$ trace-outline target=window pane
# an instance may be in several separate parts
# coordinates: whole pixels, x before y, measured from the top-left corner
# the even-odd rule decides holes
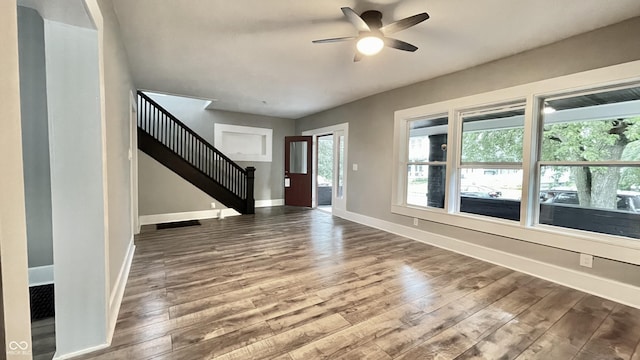
[[[445,198],[445,192],[446,166],[442,165],[408,165],[407,204],[421,206],[426,206],[438,208],[444,208]]]
[[[633,161],[640,161],[640,87],[637,87],[556,99],[546,99],[543,111],[544,126],[541,159],[545,161],[616,161],[620,160]]]
[[[462,113],[463,123],[462,146],[461,162],[522,162],[523,131],[524,121],[524,104],[511,106],[506,110],[502,109],[491,112],[473,113]]]
[[[408,155],[407,182],[407,204],[440,208],[444,208],[446,172],[445,168],[448,133],[448,117],[444,115],[409,121]]]
[[[461,169],[460,200],[460,211],[463,212],[494,217],[511,220],[520,220],[520,203],[522,187],[522,169],[504,169],[474,168],[474,169]]]
[[[290,167],[289,172],[293,174],[307,174],[307,142],[305,141],[290,142]]]
[[[446,161],[447,127],[448,118],[444,117],[438,117],[433,119],[419,120],[414,120],[409,123],[408,155],[408,162]]]
[[[316,138],[318,147],[317,152],[317,185],[320,187],[326,187],[331,188],[333,184],[334,157],[333,140],[333,135],[327,135]]]
[[[562,166],[543,166],[541,173],[540,210],[539,223],[595,232],[636,238],[640,238],[640,167],[604,167]]]

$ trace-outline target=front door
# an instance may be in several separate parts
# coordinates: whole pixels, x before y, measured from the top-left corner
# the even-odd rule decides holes
[[[290,137],[285,137],[285,175],[284,182],[285,190],[285,205],[312,207],[312,136],[292,136]]]

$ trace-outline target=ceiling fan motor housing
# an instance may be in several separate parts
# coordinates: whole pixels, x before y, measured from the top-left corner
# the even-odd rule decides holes
[[[382,14],[380,11],[374,10],[369,10],[362,13],[361,17],[372,30],[381,28],[382,26]]]

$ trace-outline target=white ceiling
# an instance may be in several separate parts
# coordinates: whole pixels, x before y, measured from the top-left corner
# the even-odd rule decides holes
[[[308,0],[114,0],[114,6],[119,20],[135,83],[137,88],[206,99],[218,99],[212,106],[217,109],[289,118],[298,118],[377,93],[432,78],[517,53],[640,15],[640,0],[370,0],[366,1]],[[358,35],[339,9],[344,6],[352,7],[358,13],[372,9],[382,11],[384,24],[421,12],[428,12],[432,19],[392,36],[418,46],[419,50],[414,54],[387,48],[381,53],[357,63],[353,61],[355,43],[311,44],[312,40],[333,37]]]

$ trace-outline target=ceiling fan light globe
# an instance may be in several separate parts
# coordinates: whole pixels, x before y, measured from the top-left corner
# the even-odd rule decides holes
[[[356,47],[359,52],[364,55],[369,56],[374,55],[380,52],[384,46],[384,42],[381,38],[374,36],[365,36],[358,40]]]

